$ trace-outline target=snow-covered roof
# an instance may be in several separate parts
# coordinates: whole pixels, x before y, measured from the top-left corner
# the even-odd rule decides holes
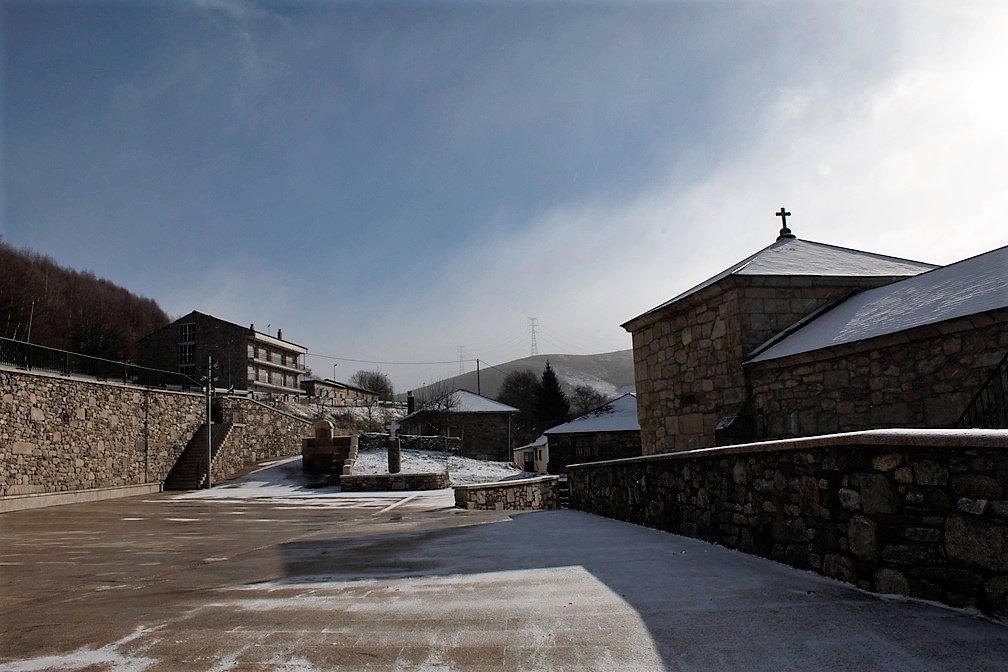
[[[901,277],[912,276],[934,269],[935,265],[793,238],[782,238],[751,256],[658,306],[625,323],[623,327],[640,318],[663,309],[732,275],[761,276],[882,277]]]
[[[519,413],[519,409],[475,393],[460,389],[448,395],[448,403],[437,405],[451,413]],[[430,407],[422,406],[413,413],[403,418],[401,423],[414,416],[430,411]]]
[[[1008,307],[1008,246],[907,279],[856,294],[776,343],[756,353],[749,362],[764,361],[889,334],[991,310]]]
[[[635,394],[629,393],[594,410],[584,414],[568,422],[546,430],[545,435],[600,432],[634,431],[640,429],[637,413],[637,402]]]

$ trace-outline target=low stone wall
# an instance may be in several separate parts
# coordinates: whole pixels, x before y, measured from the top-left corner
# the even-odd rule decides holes
[[[0,496],[86,491],[117,492],[120,487],[163,482],[196,430],[205,420],[204,398],[200,395],[148,389],[113,383],[84,380],[42,373],[0,369]]]
[[[910,595],[959,607],[974,606],[990,614],[1008,617],[1008,431],[965,430],[961,431],[883,430],[716,448],[613,461],[569,466],[570,507],[709,541],[832,576],[872,591]]]
[[[435,490],[448,488],[450,484],[448,472],[442,472],[379,474],[341,476],[339,482],[342,492],[378,492]]]
[[[558,476],[544,476],[535,478],[489,483],[454,486],[456,508],[487,510],[553,510],[558,508]]]
[[[460,454],[462,441],[459,437],[448,437],[446,444],[445,437],[435,436],[409,435],[400,434],[399,437],[401,449],[409,449],[445,452],[446,446],[451,454]],[[366,433],[360,435],[358,441],[359,450],[363,451],[380,449],[384,450],[388,448],[389,435],[385,433]]]
[[[246,466],[263,460],[300,455],[302,438],[313,436],[312,422],[277,409],[246,397],[225,397],[219,399],[226,420],[235,420],[227,437],[214,457],[212,468],[212,478],[215,483],[231,478],[242,472]]]

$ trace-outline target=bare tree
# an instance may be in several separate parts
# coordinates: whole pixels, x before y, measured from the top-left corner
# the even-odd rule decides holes
[[[570,399],[571,409],[572,416],[579,416],[602,406],[612,400],[589,385],[578,385],[574,387],[572,395]]]
[[[358,370],[348,381],[353,385],[375,393],[381,401],[392,401],[394,397],[394,387],[387,375],[379,371],[374,371]]]

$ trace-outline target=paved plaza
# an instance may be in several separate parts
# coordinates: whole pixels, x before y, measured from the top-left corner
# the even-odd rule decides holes
[[[218,487],[208,492],[174,493],[0,514],[0,670],[31,670],[428,670],[1004,670],[1008,656],[1008,627],[970,613],[915,601],[876,596],[819,576],[701,542],[573,511],[521,513],[454,511],[451,492],[351,494],[305,488],[272,487],[264,481],[255,487]]]

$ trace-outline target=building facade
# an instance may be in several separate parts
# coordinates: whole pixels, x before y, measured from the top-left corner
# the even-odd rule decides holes
[[[379,394],[369,390],[345,383],[325,379],[307,378],[302,380],[300,385],[305,395],[319,403],[335,407],[354,407],[369,406],[379,401]]]
[[[399,434],[457,437],[461,439],[461,455],[478,459],[509,462],[512,458],[511,447],[511,418],[519,409],[465,390],[458,390],[440,399],[433,400],[400,420]]]
[[[637,400],[634,394],[627,394],[559,426],[546,430],[548,471],[553,474],[565,473],[567,466],[571,464],[642,456],[641,435],[637,412]]]
[[[654,454],[712,446],[719,442],[736,442],[754,438],[756,430],[748,375],[742,364],[762,344],[856,292],[884,285],[934,269],[933,265],[800,240],[785,228],[773,244],[726,270],[623,325],[632,336],[639,417],[644,454]]]
[[[283,339],[282,329],[274,336],[255,330],[254,325],[246,327],[195,311],[146,336],[137,343],[138,363],[145,366],[167,370],[176,370],[198,381],[205,378],[210,357],[215,363],[215,387],[249,391],[257,397],[301,395],[300,378],[304,372],[304,359],[308,348]]]

